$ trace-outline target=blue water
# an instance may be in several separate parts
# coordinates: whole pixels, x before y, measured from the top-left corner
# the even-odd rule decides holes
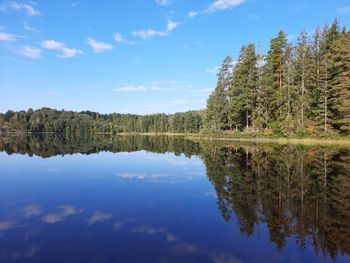
[[[230,221],[224,220],[218,207],[216,191],[206,174],[206,168],[200,156],[186,157],[182,154],[178,156],[169,152],[161,154],[141,150],[133,152],[102,152],[85,155],[78,153],[47,158],[25,155],[0,153],[0,262],[189,262],[235,263],[240,262],[333,262],[329,255],[316,254],[311,239],[307,241],[305,248],[301,249],[297,244],[295,236],[287,236],[285,247],[280,249],[271,241],[268,227],[263,222],[256,226],[253,234],[249,236],[242,234],[235,213]],[[349,262],[349,256],[337,255],[336,262]]]

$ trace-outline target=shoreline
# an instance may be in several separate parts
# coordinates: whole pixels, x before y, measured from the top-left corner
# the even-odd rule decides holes
[[[148,133],[130,132],[123,132],[115,134],[107,133],[103,133],[91,134],[92,136],[97,135],[124,136],[133,136],[137,135],[142,136],[175,136],[184,137],[187,139],[198,141],[217,142],[235,142],[258,143],[265,143],[263,144],[271,143],[289,145],[287,144],[296,145],[308,145],[329,146],[333,145],[350,147],[350,136],[339,136],[339,135],[332,137],[313,136],[307,137],[278,137],[259,135],[240,134],[222,133],[182,133],[160,132],[159,133],[153,132]],[[18,132],[0,132],[0,135],[18,135],[53,134],[59,134],[61,133],[49,132]]]

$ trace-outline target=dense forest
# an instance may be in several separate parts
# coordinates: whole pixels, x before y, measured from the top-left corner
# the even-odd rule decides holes
[[[271,39],[270,47],[266,55],[259,54],[254,43],[242,46],[238,59],[234,62],[230,56],[226,57],[219,71],[217,85],[207,102],[207,119],[205,123],[214,131],[225,130],[243,130],[247,132],[264,132],[287,136],[297,134],[324,134],[333,133],[350,134],[350,32],[340,28],[336,19],[331,26],[317,27],[312,37],[305,31],[301,32],[295,45],[288,43],[288,38],[285,32],[280,31],[276,37]]]
[[[156,114],[146,115],[124,114],[113,113],[111,114],[102,114],[88,111],[78,112],[51,109],[49,108],[44,108],[37,110],[20,111],[18,112],[8,111],[4,114],[0,114],[0,131],[14,132],[18,131],[33,132],[50,132],[72,134],[93,133],[106,133],[137,132],[142,133],[157,132],[161,133],[168,132],[199,132],[202,126],[203,112],[199,111],[190,111],[181,113],[169,114]]]
[[[137,132],[143,133],[152,132],[156,133],[173,132],[181,133],[233,131],[241,131],[249,133],[285,136],[316,134],[339,134],[346,135],[350,134],[350,31],[340,27],[336,19],[331,26],[317,27],[312,36],[304,31],[299,35],[296,44],[289,44],[286,32],[280,31],[277,36],[271,39],[270,47],[266,55],[259,54],[254,43],[243,45],[236,62],[230,56],[226,57],[218,73],[218,78],[216,88],[208,98],[206,110],[169,114],[136,115],[132,114],[102,114],[88,111],[76,112],[43,108],[35,111],[31,109],[17,112],[9,111],[0,115],[0,132],[14,132],[18,131],[31,132],[83,133],[104,133]]]

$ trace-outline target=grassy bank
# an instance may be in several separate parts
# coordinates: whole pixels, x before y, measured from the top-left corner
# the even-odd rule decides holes
[[[327,136],[314,136],[292,137],[284,137],[282,138],[274,135],[254,134],[239,133],[227,132],[222,132],[220,133],[122,133],[119,135],[130,135],[132,134],[154,136],[156,135],[175,136],[183,136],[191,140],[206,141],[238,142],[265,143],[291,144],[314,145],[332,145],[345,146],[350,147],[350,136],[329,135]]]

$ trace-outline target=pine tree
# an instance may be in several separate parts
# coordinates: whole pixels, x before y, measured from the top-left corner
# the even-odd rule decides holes
[[[209,97],[207,101],[207,120],[211,129],[215,131],[227,129],[227,113],[228,97],[227,93],[232,81],[232,58],[229,56],[227,56],[224,61],[219,71],[218,76],[218,80],[217,85],[214,91]]]
[[[284,93],[285,85],[286,57],[287,39],[286,34],[282,31],[280,31],[277,37],[272,39],[270,44],[270,48],[267,55],[266,60],[266,64],[264,68],[264,81],[263,79],[264,87],[268,96],[268,113],[270,120],[274,121],[278,120],[279,121],[283,120],[287,115],[283,108],[285,101],[285,91]]]
[[[296,49],[296,77],[297,85],[299,89],[298,101],[298,110],[299,128],[302,132],[305,128],[305,123],[307,115],[307,111],[310,105],[309,94],[311,78],[310,79],[311,71],[311,49],[309,45],[307,32],[303,31],[300,35],[298,39],[298,43]]]
[[[331,68],[332,76],[332,80],[331,84],[334,90],[335,100],[333,108],[336,119],[335,126],[343,133],[350,134],[350,32],[345,33],[341,33],[337,40],[335,40],[331,49],[331,56],[332,64]]]
[[[244,126],[248,129],[252,123],[252,115],[256,100],[258,81],[258,72],[257,63],[258,59],[255,50],[255,45],[251,43],[247,47],[243,46],[240,53],[239,57],[234,70],[232,86],[230,90],[230,95],[231,99],[229,107],[230,111],[231,120],[240,126]]]

